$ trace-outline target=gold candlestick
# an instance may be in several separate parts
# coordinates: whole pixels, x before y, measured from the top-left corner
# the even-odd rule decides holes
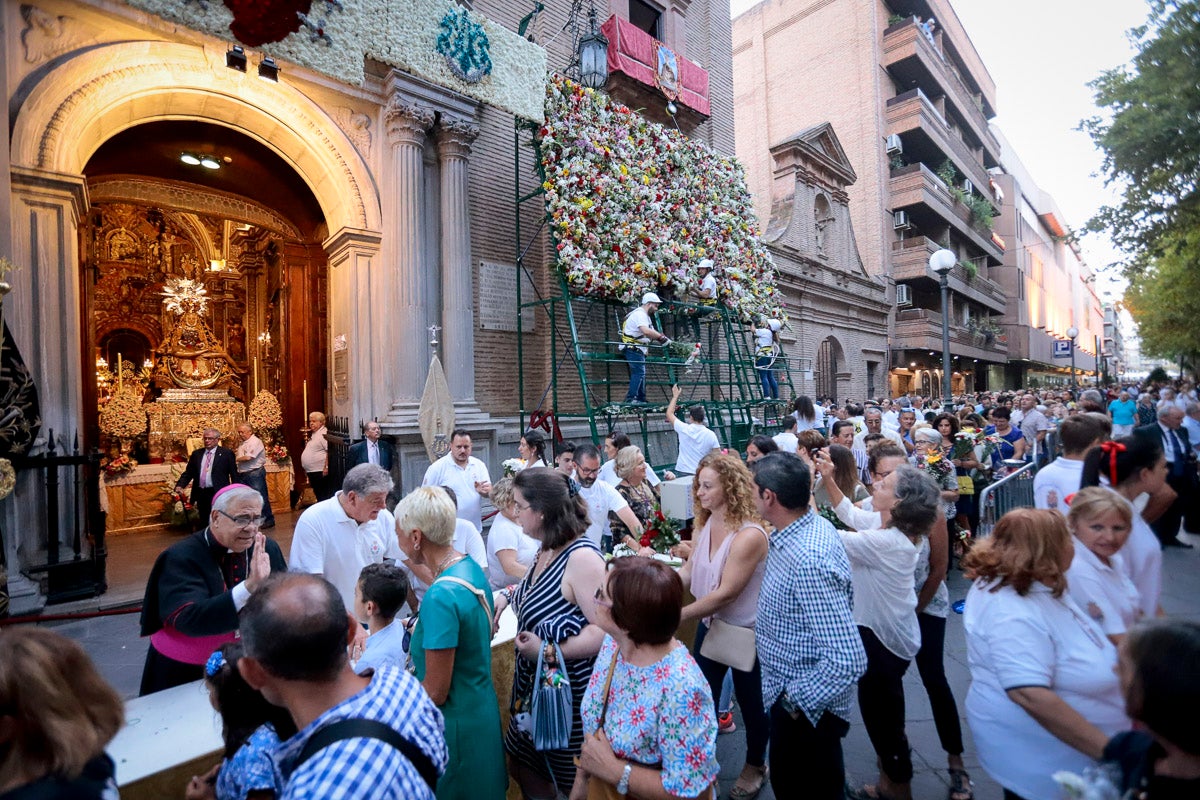
[[[258,385],[257,357],[253,357],[253,382],[254,396],[256,396],[259,390]]]
[[[303,399],[304,421],[305,426],[307,426],[308,418],[307,389],[307,382],[305,379],[303,382]]]
[[[118,392],[123,391],[123,372],[122,367],[123,359],[122,355],[118,352],[118,367],[117,371],[118,377]]]

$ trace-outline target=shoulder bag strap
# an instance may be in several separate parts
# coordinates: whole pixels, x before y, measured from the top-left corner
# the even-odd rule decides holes
[[[447,575],[443,575],[435,580],[435,583],[443,581],[454,583],[465,587],[475,595],[489,620],[489,626],[491,623],[492,613],[489,608],[484,592],[467,581],[459,577]]]
[[[603,690],[604,700],[599,718],[598,729],[603,729],[605,723],[607,708],[610,692],[610,688],[617,660],[619,653],[619,649],[614,649],[613,658],[609,668]]]
[[[359,718],[350,718],[338,721],[320,729],[310,737],[301,751],[293,767],[293,771],[318,752],[337,742],[357,738],[370,738],[380,740],[394,747],[408,760],[421,776],[432,792],[436,791],[438,771],[428,756],[414,744],[406,739],[390,726],[378,721]]]

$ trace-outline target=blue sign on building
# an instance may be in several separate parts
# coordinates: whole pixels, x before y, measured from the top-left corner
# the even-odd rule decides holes
[[[1072,343],[1070,340],[1056,340],[1054,343],[1053,358],[1071,358]]]

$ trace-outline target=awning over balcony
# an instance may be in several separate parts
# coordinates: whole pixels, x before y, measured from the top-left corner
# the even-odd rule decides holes
[[[608,68],[610,73],[620,72],[653,89],[665,88],[669,91],[678,91],[678,102],[705,116],[710,116],[709,77],[707,70],[676,54],[660,42],[628,21],[614,15],[601,26],[601,30],[608,40]],[[672,75],[671,63],[677,68],[677,75]]]

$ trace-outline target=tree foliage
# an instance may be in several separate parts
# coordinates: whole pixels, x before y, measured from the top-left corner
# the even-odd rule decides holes
[[[1184,232],[1200,225],[1200,56],[1200,0],[1149,0],[1149,21],[1128,34],[1137,52],[1130,64],[1107,71],[1090,84],[1102,114],[1083,121],[1081,127],[1104,153],[1103,170],[1107,183],[1121,186],[1121,200],[1117,205],[1103,207],[1088,223],[1089,230],[1108,233],[1117,245],[1127,252],[1159,256],[1168,244],[1167,234]],[[1145,258],[1135,258],[1125,267],[1128,277],[1153,262]]]
[[[1193,363],[1200,349],[1200,274],[1195,267],[1195,254],[1200,251],[1200,228],[1194,228],[1185,234],[1165,234],[1161,243],[1161,255],[1136,258],[1137,268],[1130,271],[1130,284],[1125,294],[1125,304],[1138,323],[1143,352],[1149,355],[1174,359],[1182,356]]]

